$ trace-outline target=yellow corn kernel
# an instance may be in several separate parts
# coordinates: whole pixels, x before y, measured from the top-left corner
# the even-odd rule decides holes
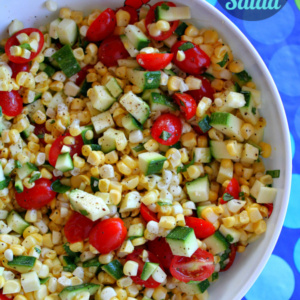
[[[168,85],[167,83],[168,89],[170,91],[179,91],[182,80],[180,77],[176,76],[171,76],[168,81]]]
[[[239,222],[242,224],[246,224],[250,222],[250,220],[247,210],[246,212],[245,210],[241,212],[238,216]]]
[[[217,42],[218,38],[218,33],[214,30],[206,30],[203,35],[205,45],[206,44],[215,44],[213,43]]]
[[[186,41],[193,42],[194,38],[192,37],[190,37],[186,35],[182,35],[181,38],[182,41]]]
[[[160,219],[159,223],[159,227],[167,229],[172,229],[176,227],[176,221],[175,217],[169,216],[162,216]]]
[[[158,142],[156,140],[152,139],[148,140],[144,145],[144,147],[147,151],[151,152],[154,152],[158,150],[159,146]]]
[[[62,9],[61,7],[59,14],[60,18],[64,19],[65,18],[69,19],[71,16],[71,10],[69,8],[63,7]]]
[[[117,190],[112,189],[112,191],[111,189],[109,193],[110,195],[110,199],[113,205],[118,205],[121,201],[121,192]]]
[[[246,247],[241,245],[238,245],[237,248],[237,252],[242,253],[246,250]]]
[[[82,252],[83,250],[83,242],[77,242],[75,243],[71,243],[70,246],[70,250],[74,252]]]
[[[201,80],[193,76],[188,76],[185,80],[185,82],[189,88],[189,90],[196,90],[201,88],[202,84]]]
[[[89,145],[84,145],[81,150],[81,151],[83,155],[83,156],[88,157],[92,151],[91,146]]]
[[[192,148],[196,146],[197,144],[196,138],[196,134],[193,132],[189,132],[184,134],[181,136],[181,141],[183,146],[188,148]]]
[[[35,183],[33,182],[31,183],[29,182],[30,178],[24,178],[22,182],[24,186],[28,189],[30,189],[34,187],[35,185]]]
[[[267,143],[263,142],[260,142],[259,145],[261,148],[261,153],[262,157],[267,158],[271,156],[272,150],[271,145]]]
[[[83,168],[85,164],[85,160],[82,158],[76,155],[74,155],[73,158],[74,167],[79,168]]]
[[[254,227],[254,233],[258,235],[259,235],[265,232],[267,228],[266,222],[263,220],[262,220],[258,221],[258,222],[254,224],[253,229]]]
[[[157,202],[158,198],[158,193],[157,193],[154,191],[150,191],[148,192],[143,196],[141,200],[143,204],[144,203],[147,206]]]
[[[128,167],[124,162],[120,161],[118,162],[116,163],[118,164],[116,164],[119,171],[121,173],[127,176],[131,174],[132,172],[131,168]]]
[[[59,92],[63,90],[64,86],[63,82],[57,81],[53,81],[55,82],[52,82],[49,86],[50,89],[54,91]]]
[[[122,180],[122,185],[123,185],[129,189],[130,190],[132,190],[136,188],[139,182],[139,177],[138,175],[135,175],[128,177]]]
[[[257,222],[263,218],[258,208],[254,207],[251,207],[247,209],[248,214],[251,222],[253,223]]]
[[[244,70],[244,66],[243,62],[242,62],[238,60],[237,61],[233,61],[229,64],[228,68],[230,72],[235,73],[239,73],[243,71]]]
[[[190,37],[195,37],[199,35],[199,31],[195,26],[191,25],[189,25],[186,29],[184,34]]]
[[[166,32],[164,31],[169,31],[170,29],[170,23],[166,21],[162,20],[158,20],[160,21],[156,22],[156,28],[161,31]]]
[[[117,151],[112,151],[106,154],[105,155],[105,163],[110,164],[115,164],[118,160],[118,155]]]
[[[273,184],[273,179],[271,175],[264,175],[260,177],[259,180],[261,182],[265,185],[268,185]]]
[[[176,226],[184,226],[186,225],[184,215],[182,214],[177,214],[175,218],[176,224]]]
[[[222,218],[222,221],[225,227],[229,228],[234,226],[235,224],[235,218],[233,217],[225,217],[227,218]]]
[[[123,163],[124,162],[126,165],[127,166],[131,168],[131,169],[135,169],[137,166],[138,165],[136,160],[135,160],[129,156],[128,155],[124,155],[121,159]]]
[[[244,139],[246,139],[246,140],[250,138],[250,137],[254,132],[254,128],[252,124],[248,123],[244,123],[241,128],[241,133]]]
[[[114,284],[116,280],[105,272],[100,272],[98,275],[98,280],[100,284]]]
[[[187,172],[189,176],[191,179],[195,179],[199,177],[201,173],[200,169],[195,165],[191,165],[193,166],[188,167]]]
[[[116,14],[116,20],[117,26],[125,26],[125,27],[129,24],[130,20],[130,15],[127,11],[120,9],[122,10],[118,10]]]
[[[25,251],[25,247],[24,247],[20,245],[17,245],[13,244],[15,245],[10,245],[10,249],[12,250],[13,254],[18,256],[23,254]]]
[[[88,157],[87,162],[91,164],[91,165],[98,166],[102,163],[104,162],[104,153],[102,158],[101,152],[102,153],[101,151],[91,151]]]
[[[100,192],[107,193],[109,190],[110,184],[110,180],[106,179],[100,179],[98,185]]]
[[[133,246],[135,247],[140,246],[146,243],[148,241],[143,237],[139,237],[141,238],[136,238],[131,241]]]

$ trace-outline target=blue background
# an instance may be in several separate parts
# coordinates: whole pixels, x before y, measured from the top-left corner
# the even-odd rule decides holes
[[[300,147],[300,130],[297,132],[296,128],[300,128],[300,14],[300,0],[289,0],[282,10],[275,15],[268,19],[260,21],[244,21],[236,18],[227,13],[216,0],[207,0],[236,24],[239,29],[243,32],[258,51],[269,69],[275,81],[282,98],[289,124],[293,156],[293,166],[292,187],[288,211],[280,237],[272,255],[265,268],[253,286],[242,300],[277,300],[300,299],[300,159],[298,155],[294,156],[297,147]]]

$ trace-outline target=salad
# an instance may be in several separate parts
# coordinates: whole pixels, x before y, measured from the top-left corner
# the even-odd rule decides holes
[[[207,287],[232,266],[237,252],[244,252],[247,246],[261,237],[266,230],[276,196],[276,189],[272,187],[274,178],[279,178],[280,170],[265,170],[263,159],[271,156],[271,145],[262,141],[266,121],[260,114],[261,94],[241,61],[235,59],[230,48],[214,29],[196,27],[190,23],[191,13],[189,8],[166,1],[150,5],[139,5],[138,1],[127,0],[124,7],[96,9],[89,15],[69,8],[61,8],[58,18],[39,28],[24,28],[23,23],[15,19],[8,27],[9,36],[0,42],[0,274],[0,299],[75,300],[115,300],[208,299]],[[47,1],[47,8],[56,10],[54,1]]]

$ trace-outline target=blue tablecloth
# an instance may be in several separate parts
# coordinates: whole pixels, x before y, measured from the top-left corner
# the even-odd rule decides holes
[[[300,299],[300,196],[300,158],[295,153],[295,149],[300,146],[300,35],[300,0],[289,0],[282,10],[272,17],[268,19],[260,21],[243,21],[229,15],[216,0],[207,0],[235,23],[251,42],[258,51],[269,69],[275,81],[282,98],[289,124],[291,141],[293,154],[293,164],[292,187],[289,206],[283,229],[274,251],[270,259],[262,273],[253,286],[243,299],[252,300],[277,300]]]

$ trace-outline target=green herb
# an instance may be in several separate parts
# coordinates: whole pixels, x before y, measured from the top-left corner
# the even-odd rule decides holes
[[[0,47],[0,55],[4,54],[5,52],[5,48],[1,46]]]
[[[205,72],[200,75],[211,81],[215,79],[215,78],[212,74]]]
[[[203,133],[205,133],[211,129],[210,122],[210,118],[207,114],[206,116],[202,118],[198,124]]]
[[[30,50],[28,51],[32,50],[31,46],[27,43],[23,43],[25,44],[20,44],[19,47],[23,49]]]
[[[34,248],[37,253],[40,254],[41,253],[41,249],[40,249],[36,247]]]
[[[89,213],[85,210],[80,210],[80,212],[82,215],[87,216]]]
[[[178,167],[177,169],[177,173],[184,172],[186,172],[188,168],[189,167],[195,163],[195,156],[194,154],[193,158],[190,163],[187,164],[182,167]]]
[[[29,183],[33,183],[34,182],[40,178],[41,178],[41,173],[39,172],[35,174],[29,179]]]
[[[226,240],[231,243],[232,241],[233,243],[234,238],[229,234],[226,236]]]
[[[80,256],[80,252],[72,252],[74,251],[70,250],[69,243],[65,243],[63,246],[64,249],[69,256],[74,258],[75,260],[75,258]]]
[[[35,101],[41,98],[42,97],[42,93],[36,93],[34,98],[34,102]]]
[[[5,179],[1,181],[0,182],[0,190],[4,190],[2,189],[7,188],[11,180],[11,178],[9,177],[5,177]]]
[[[268,185],[265,186],[267,187],[272,187],[272,184],[268,184]]]
[[[161,6],[161,8],[165,10],[169,10],[169,6],[165,3],[164,2]]]
[[[201,292],[202,293],[204,293],[210,285],[209,281],[208,280],[207,278],[206,280],[204,280],[200,282],[199,283],[198,285]]]
[[[138,152],[145,150],[144,146],[145,145],[141,143],[132,149],[135,151]]]
[[[66,185],[64,185],[59,181],[61,180],[58,180],[54,181],[51,185],[51,189],[54,191],[62,194],[65,193],[70,190],[71,187]]]
[[[101,266],[100,261],[99,263],[98,257],[96,257],[87,261],[83,262],[82,266],[85,268],[90,267],[97,267]]]
[[[91,179],[91,185],[90,185],[93,192],[94,193],[98,192],[99,191],[98,182],[99,184],[99,179],[95,177],[92,176]]]
[[[167,141],[172,135],[172,134],[166,131],[162,131],[161,136],[160,134],[159,138],[165,141]]]
[[[214,281],[218,279],[219,275],[219,273],[218,272],[214,272],[212,275],[212,281]]]
[[[176,28],[175,33],[179,36],[185,35],[184,34],[184,33],[186,29],[188,26],[186,23],[183,22]]]
[[[267,173],[266,174],[271,176],[273,178],[279,178],[280,176],[280,170],[269,170],[265,172]]]
[[[224,56],[222,61],[217,63],[219,65],[223,68],[226,64],[228,61],[229,57],[227,51]]]
[[[187,50],[194,48],[194,46],[191,42],[187,42],[183,44],[179,47],[178,46],[178,50],[186,51]]]
[[[19,169],[20,168],[22,167],[22,163],[21,165],[20,161],[16,160],[15,163],[15,167]]]
[[[172,206],[172,203],[166,202],[160,202],[160,201],[156,203],[160,206]]]
[[[50,278],[51,277],[48,277],[44,278],[40,279],[42,278],[38,279],[40,280],[40,284],[44,284],[47,283],[47,282]]]
[[[52,66],[48,65],[46,65],[45,69],[43,71],[50,77],[52,77],[56,71]]]
[[[241,93],[243,94],[246,102],[245,106],[249,106],[249,104],[251,97],[251,92],[247,91],[242,91]]]
[[[244,69],[242,72],[238,73],[236,73],[237,78],[243,83],[246,83],[252,80],[252,78]]]
[[[181,145],[182,146],[180,142],[178,140],[178,142],[171,146],[169,147],[172,148],[181,149]]]
[[[74,257],[68,256],[63,256],[63,265],[64,263],[63,270],[66,272],[73,272],[76,268],[77,267],[74,261]]]
[[[87,82],[87,80],[85,79],[82,85],[79,93],[85,97],[87,97],[87,91],[92,87],[92,83],[91,82]]]
[[[244,197],[245,193],[244,192],[240,192],[239,195],[239,197]]]
[[[225,193],[223,196],[223,200],[226,201],[226,202],[231,200],[235,198],[234,197],[228,193]]]
[[[54,124],[55,122],[55,120],[51,120],[50,123],[50,124]]]
[[[256,108],[254,107],[252,107],[252,112],[255,116],[256,112]]]
[[[184,102],[180,100],[180,103],[182,107],[186,107],[185,103]]]
[[[241,87],[240,86],[236,81],[235,84],[234,84],[236,92],[240,92],[241,91]]]
[[[44,134],[40,134],[36,136],[40,139],[43,139],[44,138]]]
[[[101,145],[95,144],[90,144],[90,146],[93,152],[94,151],[100,151],[101,149]]]

